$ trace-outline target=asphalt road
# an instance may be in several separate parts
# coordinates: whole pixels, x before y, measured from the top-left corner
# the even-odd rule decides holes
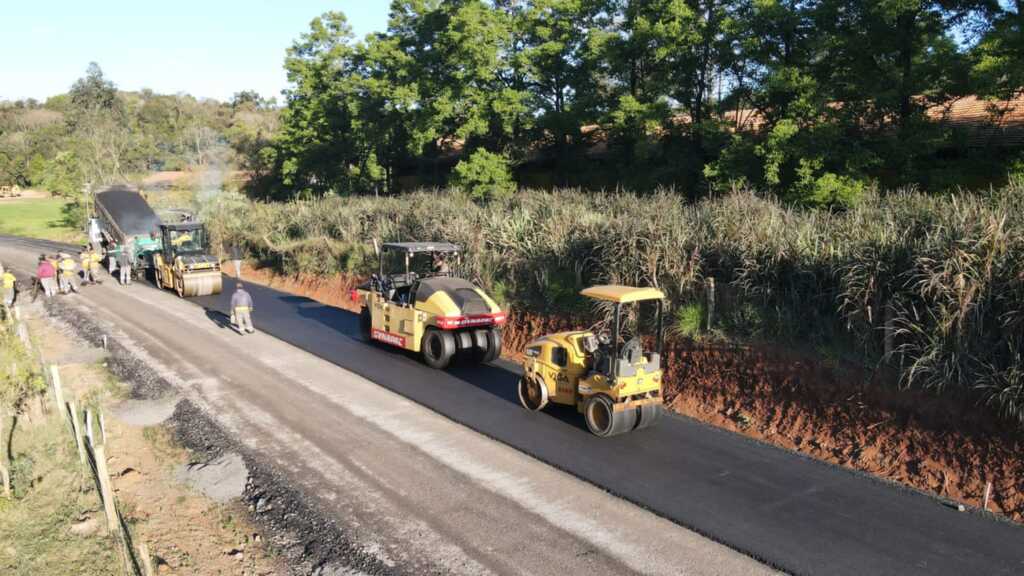
[[[255,327],[374,382],[454,420],[717,541],[792,574],[935,574],[1024,574],[1024,529],[977,514],[961,513],[932,498],[679,417],[665,418],[654,428],[607,440],[591,436],[573,411],[556,409],[537,414],[522,410],[514,399],[516,374],[503,366],[459,368],[446,372],[433,371],[404,353],[361,341],[356,315],[318,302],[250,284],[255,303]],[[224,316],[233,282],[225,277],[225,294],[191,301],[204,308],[212,321]]]

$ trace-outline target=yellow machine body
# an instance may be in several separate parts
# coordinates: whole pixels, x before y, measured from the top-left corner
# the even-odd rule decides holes
[[[156,253],[153,258],[156,280],[159,287],[174,290],[181,297],[193,297],[220,294],[222,290],[222,276],[219,262],[188,262],[188,257],[176,256],[172,262],[166,261],[161,253]]]
[[[598,334],[588,330],[560,332],[539,337],[527,344],[519,388],[520,403],[529,410],[539,411],[550,403],[572,406],[587,417],[588,427],[598,436],[610,436],[651,425],[659,417],[662,403],[662,371],[660,355],[662,322],[661,318],[663,294],[656,289],[621,286],[597,286],[583,291],[582,295],[614,303],[616,320],[622,306],[647,301],[658,301],[657,350],[644,352],[639,338],[630,346],[598,345]]]
[[[650,363],[646,355],[634,366],[635,375],[617,378],[615,382],[605,374],[591,370],[592,361],[583,348],[583,338],[596,336],[591,331],[554,333],[537,339],[528,344],[524,366],[524,376],[534,378],[543,383],[550,403],[575,406],[581,414],[586,400],[593,395],[604,395],[612,399],[616,412],[648,404],[661,403],[662,391],[662,369],[646,371],[645,367]]]
[[[479,288],[474,287],[473,291],[486,303],[487,311],[478,315],[464,315],[449,293],[439,291],[435,292],[424,301],[398,302],[385,296],[382,292],[364,288],[357,289],[357,300],[370,311],[372,335],[373,339],[414,352],[420,352],[425,330],[431,327],[441,330],[452,330],[467,329],[503,324],[505,316],[498,304]]]
[[[506,315],[495,301],[477,286],[444,270],[418,274],[409,267],[414,257],[430,257],[437,263],[440,256],[458,255],[459,247],[448,243],[400,242],[384,244],[380,251],[381,257],[379,272],[352,293],[351,297],[361,305],[360,327],[367,338],[422,355],[428,365],[442,370],[454,360],[480,362],[489,362],[497,358],[501,351],[501,326],[505,323]],[[384,253],[394,254],[404,259],[404,272],[385,274],[384,269]]]
[[[161,226],[161,250],[153,253],[153,264],[156,282],[159,287],[173,290],[181,297],[192,297],[214,295],[222,292],[222,280],[220,259],[206,253],[205,228],[199,222],[187,224],[165,224]]]

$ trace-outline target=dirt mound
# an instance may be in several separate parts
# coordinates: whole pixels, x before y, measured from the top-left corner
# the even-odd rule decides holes
[[[988,482],[992,482],[989,510],[1024,521],[1024,460],[1020,458],[1024,444],[1012,428],[1002,426],[993,419],[982,418],[971,406],[915,391],[897,389],[858,369],[831,366],[786,351],[673,343],[669,351],[666,398],[672,409],[694,418],[833,463],[859,470],[980,508]]]

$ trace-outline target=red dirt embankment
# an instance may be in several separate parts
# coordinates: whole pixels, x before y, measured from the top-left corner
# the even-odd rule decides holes
[[[1024,523],[1024,442],[1019,431],[970,405],[916,391],[899,390],[863,370],[820,362],[811,357],[784,350],[674,341],[667,343],[666,402],[675,412],[823,460],[901,483],[978,508],[982,507],[987,482],[992,482],[989,510]],[[349,277],[284,277],[267,270],[243,267],[244,278],[356,312],[357,307],[348,297],[356,282]],[[538,335],[571,327],[563,319],[512,313],[504,334],[505,356],[518,357],[527,342]]]

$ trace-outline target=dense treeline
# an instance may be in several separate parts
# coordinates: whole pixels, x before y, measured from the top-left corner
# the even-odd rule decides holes
[[[94,186],[129,180],[135,176],[157,170],[179,170],[199,168],[219,163],[258,171],[259,150],[266,146],[276,127],[276,107],[253,92],[240,92],[228,103],[197,99],[187,95],[160,95],[148,90],[137,92],[120,92],[96,64],[91,64],[83,77],[74,83],[68,93],[52,97],[43,103],[30,100],[0,103],[0,184],[42,188],[53,193],[75,198],[89,182]]]
[[[952,128],[929,120],[928,108],[968,94],[1007,100],[1019,96],[1024,80],[1021,0],[395,0],[387,30],[356,41],[343,14],[332,12],[319,17],[287,53],[286,66],[291,83],[279,139],[261,157],[275,177],[266,181],[271,197],[398,190],[407,178],[417,184],[443,184],[448,177],[484,196],[511,188],[510,170],[523,183],[645,189],[670,183],[694,196],[741,180],[794,201],[822,204],[846,203],[876,181],[886,188],[916,183],[935,190],[1005,174],[1014,157],[1004,151],[987,150],[972,155]],[[756,130],[737,130],[738,114],[757,117]],[[449,170],[458,158],[464,163],[460,170]]]

